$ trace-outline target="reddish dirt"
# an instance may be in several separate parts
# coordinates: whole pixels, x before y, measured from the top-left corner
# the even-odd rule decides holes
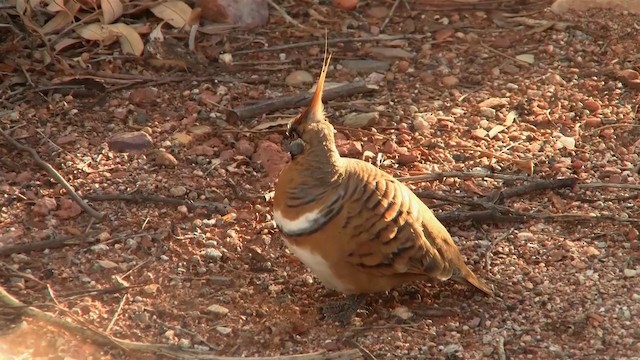
[[[230,76],[238,83],[190,80],[108,93],[104,99],[33,95],[2,115],[1,129],[16,128],[10,135],[37,150],[82,196],[104,193],[148,195],[228,204],[227,213],[147,201],[91,201],[90,205],[107,216],[103,222],[93,222],[29,156],[0,139],[0,247],[74,236],[81,241],[61,248],[9,254],[0,257],[1,285],[21,301],[77,323],[101,329],[118,338],[149,343],[169,343],[226,356],[269,356],[355,348],[354,341],[376,359],[559,359],[631,359],[640,355],[640,247],[637,234],[640,227],[638,93],[616,75],[620,70],[640,70],[637,16],[602,10],[560,16],[544,11],[525,17],[538,20],[568,22],[572,26],[528,25],[482,11],[460,12],[407,11],[401,3],[383,34],[428,34],[425,38],[374,42],[348,42],[330,45],[334,58],[327,82],[377,79],[378,92],[328,102],[325,109],[337,126],[342,153],[372,161],[396,176],[483,169],[504,174],[526,175],[512,160],[534,160],[534,178],[577,177],[581,182],[610,184],[537,193],[507,201],[509,208],[527,212],[594,215],[593,220],[535,219],[512,223],[446,223],[474,272],[495,286],[498,296],[491,300],[451,282],[434,285],[417,284],[370,297],[366,308],[346,328],[318,319],[316,305],[340,295],[328,293],[286,249],[272,221],[270,195],[275,177],[288,158],[281,145],[285,121],[301,110],[294,108],[243,122],[225,120],[224,111],[266,98],[307,91],[310,85],[290,86],[283,81],[293,70],[306,70],[316,78],[322,65],[322,45],[234,55],[234,67],[211,63],[199,73],[175,76]],[[56,353],[69,358],[153,358],[123,353],[118,347],[99,348],[73,335],[0,309],[0,354],[9,358],[41,358]],[[325,5],[311,5],[317,16],[309,16],[305,9],[286,8],[291,16],[314,28],[330,27],[329,38],[371,36],[385,19],[384,12],[343,12]],[[221,40],[233,51],[319,39],[272,13],[271,24],[256,33],[229,33]],[[411,183],[412,188],[471,198],[521,183],[483,178]],[[142,130],[151,135],[155,150],[124,155],[110,150],[105,140],[117,133]],[[379,111],[377,122],[359,131],[341,126],[341,118],[350,113]],[[388,61],[389,70],[356,72],[341,65],[348,58]],[[372,47],[402,48],[416,57],[383,59]],[[118,286],[117,276],[133,287],[114,293],[90,294],[81,291]],[[452,202],[425,200],[437,212],[464,209]],[[140,65],[122,60],[122,73],[142,73]],[[169,75],[150,66],[144,73],[161,78]],[[513,124],[490,136],[513,112]],[[261,130],[251,129],[268,121],[281,125]],[[428,32],[443,23],[461,26]],[[270,83],[251,83],[251,76],[269,79]],[[41,304],[53,302],[47,284],[61,308]],[[491,159],[478,149],[501,155]]]

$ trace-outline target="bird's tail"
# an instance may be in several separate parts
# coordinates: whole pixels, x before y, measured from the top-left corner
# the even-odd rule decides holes
[[[463,264],[462,266],[455,271],[451,279],[456,281],[462,284],[473,287],[481,291],[492,298],[495,295],[492,289],[484,282],[479,278],[469,269]]]

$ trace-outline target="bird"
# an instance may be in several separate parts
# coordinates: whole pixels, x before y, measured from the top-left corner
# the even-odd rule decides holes
[[[286,246],[326,288],[346,295],[345,301],[325,304],[319,307],[327,318],[348,323],[369,294],[385,292],[412,282],[422,281],[434,283],[451,279],[476,289],[492,298],[495,292],[469,268],[448,231],[429,208],[403,183],[384,171],[366,161],[341,156],[336,147],[333,126],[325,115],[322,95],[331,57],[325,50],[323,65],[314,93],[308,106],[288,123],[286,134],[291,159],[279,174],[275,182],[273,202],[273,219]]]

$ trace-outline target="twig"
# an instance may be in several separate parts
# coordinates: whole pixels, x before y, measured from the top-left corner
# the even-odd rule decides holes
[[[284,109],[296,108],[306,106],[310,103],[311,98],[313,94],[306,92],[293,95],[285,96],[273,99],[268,99],[248,106],[237,108],[227,112],[227,117],[228,121],[236,121],[249,119],[272,112]],[[378,86],[361,81],[349,83],[324,90],[323,97],[323,101],[330,101],[337,98],[345,98],[349,96],[362,93],[366,93],[378,90]]]
[[[363,357],[368,360],[377,360],[377,358],[361,345],[357,342],[349,338],[348,343],[354,346],[359,349],[362,354]]]
[[[418,175],[396,178],[400,181],[405,182],[432,181],[441,180],[447,178],[459,178],[463,179],[468,178],[489,178],[512,181],[519,180],[532,180],[532,178],[527,176],[494,173],[474,172],[467,172],[453,171],[451,172],[447,172]]]
[[[528,66],[531,66],[531,64],[512,56],[505,53],[497,50],[487,45],[480,41],[480,45],[486,49],[489,50],[494,53],[517,62],[520,63],[524,64]]]
[[[609,183],[594,182],[590,183],[584,183],[576,185],[580,188],[616,188],[621,189],[640,190],[640,184],[629,184]]]
[[[127,291],[130,289],[143,287],[149,284],[140,284],[136,285],[131,285],[125,286],[119,285],[105,288],[97,289],[89,289],[73,291],[64,293],[58,296],[64,300],[62,301],[68,301],[80,297],[89,296],[93,296],[107,294],[113,294],[118,293],[123,291]]]
[[[278,5],[272,0],[267,0],[270,5],[275,8],[286,21],[290,23],[295,24],[294,25],[304,29],[308,29],[308,28],[289,16],[287,12],[281,7]]]
[[[105,215],[95,210],[84,201],[73,189],[59,173],[49,164],[41,159],[36,150],[28,146],[20,144],[19,142],[14,139],[4,131],[0,129],[0,132],[5,139],[16,148],[21,151],[30,153],[36,163],[58,182],[67,192],[72,199],[86,212],[95,219],[102,220]]]
[[[120,313],[125,302],[129,294],[125,293],[122,297],[117,308],[115,313],[105,330],[105,333],[109,333],[117,318]]]
[[[496,343],[497,349],[497,351],[499,360],[507,360],[506,352],[504,346],[504,337],[500,336],[499,336],[497,340],[497,345]]]
[[[148,353],[165,356],[176,359],[193,360],[304,360],[339,360],[357,359],[361,356],[359,350],[353,349],[330,353],[323,351],[305,354],[286,356],[245,358],[216,356],[200,351],[181,349],[176,346],[164,344],[151,344],[129,341],[113,337],[99,330],[81,326],[68,321],[57,318],[49,313],[24,304],[8,293],[4,288],[0,285],[0,303],[24,315],[32,317],[56,327],[63,329],[94,343],[105,346],[118,346],[126,351]]]
[[[236,51],[231,54],[236,55],[260,52],[277,51],[301,47],[329,44],[355,42],[389,41],[407,39],[420,39],[424,37],[424,35],[414,35],[407,34],[403,35],[391,35],[393,36],[384,35],[365,37],[341,38],[322,40],[302,42],[262,48]]]
[[[156,202],[180,206],[181,205],[185,206],[192,211],[201,207],[205,207],[213,211],[221,213],[229,212],[230,206],[222,203],[216,202],[193,201],[170,198],[162,196],[152,195],[123,194],[119,193],[113,193],[111,194],[101,194],[87,195],[86,198],[91,201],[130,201],[135,203],[150,202]]]
[[[388,23],[393,16],[397,7],[402,0],[395,0],[395,1],[390,10],[389,13],[383,22],[380,27],[380,30],[381,32]]]
[[[489,272],[490,270],[490,264],[492,255],[492,251],[493,251],[497,243],[498,243],[508,238],[514,230],[514,228],[511,228],[507,233],[503,235],[492,241],[490,245],[485,254],[485,271]]]
[[[16,253],[27,253],[33,251],[38,251],[48,249],[54,249],[69,246],[82,244],[86,239],[101,233],[98,231],[92,231],[92,232],[66,237],[41,241],[22,244],[7,245],[0,247],[0,256],[10,255]]]

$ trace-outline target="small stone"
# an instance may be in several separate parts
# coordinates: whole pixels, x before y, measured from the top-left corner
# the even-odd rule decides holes
[[[496,110],[492,109],[494,108],[486,107],[481,107],[480,109],[480,113],[483,117],[491,119],[495,118],[496,114]]]
[[[429,130],[430,128],[429,122],[423,118],[419,117],[415,119],[414,118],[413,123],[414,128],[416,131],[423,132]]]
[[[589,99],[583,102],[584,107],[588,110],[593,113],[597,112],[601,109],[601,105],[597,102],[595,100]]]
[[[236,142],[234,147],[238,153],[239,154],[246,157],[250,158],[253,154],[255,151],[255,144],[251,142],[246,139],[242,139],[237,142]]]
[[[410,68],[410,64],[409,62],[405,60],[402,60],[398,62],[397,67],[398,71],[402,73],[406,73],[409,69]]]
[[[190,144],[193,140],[191,136],[184,132],[179,132],[175,134],[174,133],[173,138],[176,143],[180,145],[186,145]]]
[[[374,124],[379,118],[379,112],[368,112],[366,113],[351,113],[346,115],[343,119],[343,125],[353,128],[361,128],[370,126]]]
[[[229,309],[219,305],[215,304],[213,304],[207,308],[207,311],[216,315],[224,316],[228,314],[229,313]]]
[[[457,352],[462,350],[462,346],[458,344],[451,344],[444,347],[443,352],[449,356],[450,356]]]
[[[375,57],[386,58],[399,58],[408,59],[412,58],[416,55],[401,48],[389,47],[371,47],[366,50]]]
[[[210,249],[208,249],[204,250],[204,257],[210,260],[217,261],[221,260],[223,255],[222,254],[219,250],[212,248]]]
[[[590,128],[596,128],[602,126],[602,121],[600,118],[592,116],[588,116],[590,117],[585,118],[585,126],[589,127]]]
[[[142,151],[152,146],[153,145],[153,141],[150,136],[146,133],[142,131],[138,131],[134,132],[130,132],[120,133],[114,135],[107,140],[107,144],[112,151],[119,152],[133,152]]]
[[[477,317],[474,318],[468,322],[468,326],[471,328],[475,328],[479,326],[481,322],[481,318]]]
[[[167,330],[163,335],[164,337],[168,339],[172,339],[175,338],[175,331],[173,330]]]
[[[633,269],[624,269],[624,276],[628,278],[631,278],[636,276],[638,272],[637,270]]]
[[[158,90],[150,87],[145,88],[140,88],[132,90],[129,96],[129,100],[132,104],[137,105],[143,105],[150,104],[158,100]]]
[[[478,104],[478,105],[481,109],[484,108],[494,108],[499,107],[506,106],[509,104],[507,99],[499,98],[490,98],[485,100]]]
[[[106,269],[110,269],[118,267],[118,264],[109,260],[97,260],[97,262],[96,262],[101,268]]]
[[[218,325],[215,329],[221,334],[226,335],[232,332],[232,329],[227,327],[219,326]]]
[[[169,191],[170,194],[174,197],[180,197],[184,196],[187,192],[187,189],[183,186],[175,186],[177,187],[172,187]]]
[[[30,261],[30,257],[26,256],[28,255],[20,254],[12,254],[11,259],[12,257],[13,262],[17,264],[21,264],[26,263]]]
[[[601,253],[599,250],[592,246],[588,246],[583,249],[583,254],[588,257],[591,256],[597,256],[601,254]]]
[[[96,244],[98,245],[91,246],[90,249],[92,252],[97,253],[101,253],[105,252],[109,250],[109,248],[107,245],[103,244]]]
[[[191,347],[191,343],[188,339],[182,338],[178,340],[178,347],[185,349],[189,348]]]
[[[177,159],[172,155],[169,153],[165,151],[158,151],[156,152],[155,163],[162,166],[173,167],[175,167],[178,163]]]
[[[413,313],[405,306],[399,306],[392,310],[392,314],[404,320],[406,320],[412,317],[413,317]]]
[[[290,86],[300,86],[306,84],[310,84],[314,82],[313,76],[309,72],[302,70],[296,70],[288,75],[285,79],[285,83]]]
[[[449,88],[454,87],[459,84],[459,80],[457,77],[453,76],[446,76],[441,79],[442,85]]]
[[[340,64],[345,68],[354,71],[362,73],[382,72],[386,72],[390,67],[389,63],[384,61],[374,60],[364,59],[366,60],[343,60]]]
[[[632,300],[639,302],[640,302],[640,293],[634,293],[632,296]]]
[[[197,136],[202,136],[210,134],[213,130],[211,126],[205,125],[195,125],[197,126],[193,126],[188,129],[191,133]]]
[[[530,241],[534,239],[534,235],[532,233],[528,232],[520,232],[517,236],[518,240],[523,241]]]
[[[403,165],[407,165],[412,164],[418,161],[420,157],[416,154],[412,152],[404,154],[400,154],[397,159],[398,164]]]

